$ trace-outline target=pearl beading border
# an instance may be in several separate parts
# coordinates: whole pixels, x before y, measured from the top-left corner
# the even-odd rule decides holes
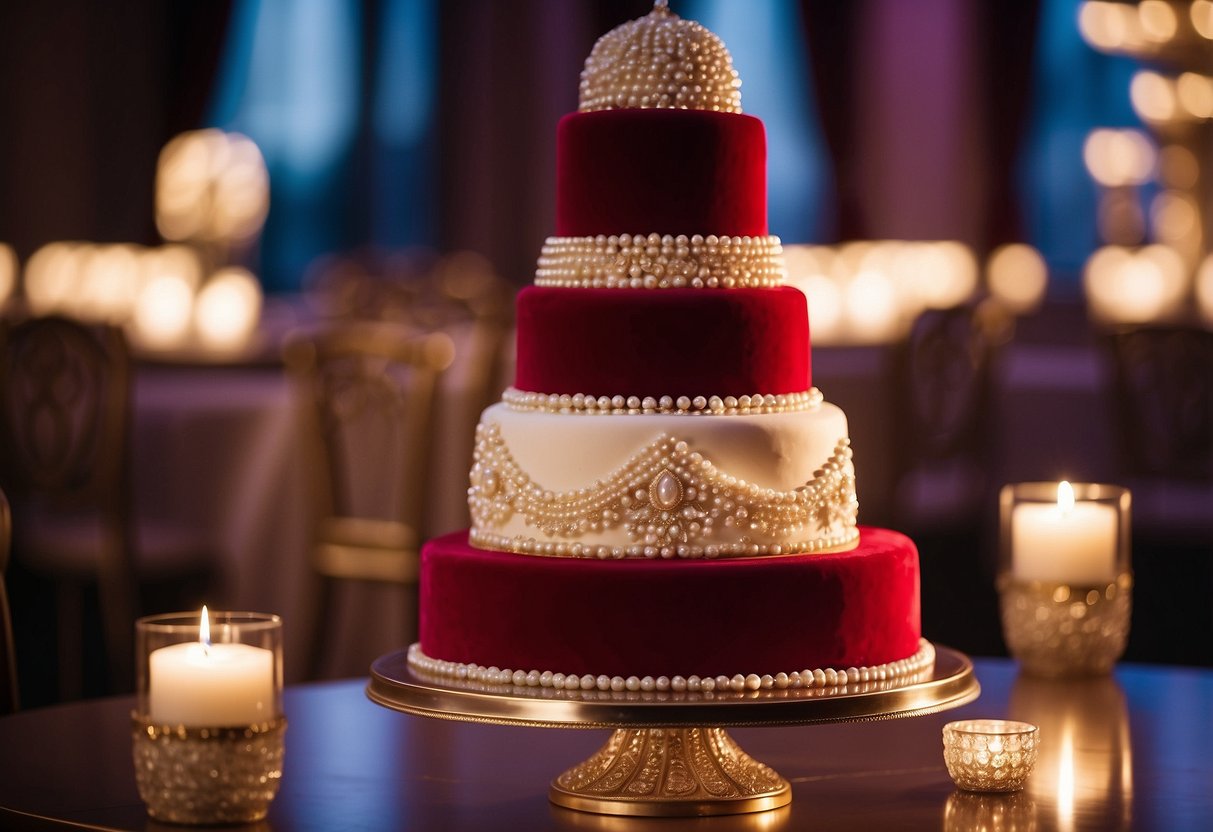
[[[858,538],[854,467],[849,437],[839,439],[832,454],[804,485],[787,491],[761,487],[724,473],[685,442],[663,433],[591,487],[557,492],[538,486],[514,459],[496,422],[478,424],[468,494],[472,526],[469,540],[478,547],[518,553],[573,557],[711,558],[805,553],[844,546]],[[623,527],[631,541],[631,545],[595,545],[557,540],[541,541],[519,535],[511,538],[495,532],[516,514],[551,538],[573,538]],[[791,537],[792,543],[756,543],[749,532],[768,537]],[[737,530],[734,541],[712,542],[720,527]]]
[[[636,544],[621,546],[587,544],[540,540],[518,536],[511,537],[473,528],[469,532],[469,543],[479,549],[543,557],[567,557],[606,560],[633,559],[709,559],[807,554],[821,554],[850,550],[859,539],[858,529],[852,529],[841,535],[780,544],[726,543],[705,546],[695,545],[660,546]]]
[[[407,658],[409,665],[420,673],[458,681],[503,686],[622,692],[648,691],[701,692],[726,691],[738,693],[761,690],[808,689],[823,689],[875,682],[894,682],[914,676],[934,665],[936,650],[928,640],[920,639],[917,651],[908,658],[875,666],[849,667],[845,669],[821,668],[771,674],[754,674],[626,677],[601,674],[566,674],[549,671],[500,669],[494,666],[486,667],[473,663],[463,663],[434,659],[423,652],[419,643],[410,645]]]
[[[548,237],[542,247],[534,282],[538,286],[570,288],[631,288],[636,289],[777,287],[784,284],[786,277],[782,246],[778,236],[661,235],[651,234],[569,237]]]
[[[664,414],[687,415],[753,415],[808,411],[818,408],[824,400],[821,391],[814,387],[804,392],[785,394],[760,394],[722,397],[718,396],[674,397],[600,396],[596,397],[591,394],[550,394],[523,391],[510,386],[503,394],[502,400],[511,410],[571,414],[608,415],[641,415]]]

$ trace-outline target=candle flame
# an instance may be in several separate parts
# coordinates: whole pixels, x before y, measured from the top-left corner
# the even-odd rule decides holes
[[[199,639],[205,650],[209,650],[211,643],[209,615],[207,606],[203,605],[201,614],[200,629],[200,635]]]
[[[1061,481],[1058,486],[1057,499],[1058,507],[1063,516],[1071,513],[1074,507],[1075,500],[1072,485],[1067,481]]]

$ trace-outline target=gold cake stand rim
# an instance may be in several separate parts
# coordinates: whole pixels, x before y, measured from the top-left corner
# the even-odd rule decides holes
[[[405,649],[384,654],[373,663],[365,695],[373,702],[389,709],[430,718],[480,723],[535,727],[605,729],[695,726],[750,727],[868,721],[919,716],[959,707],[976,699],[981,692],[970,658],[961,652],[936,644],[935,666],[927,676],[901,686],[866,691],[831,693],[790,688],[754,691],[710,699],[670,693],[645,695],[589,691],[581,698],[519,694],[507,686],[491,689],[422,677],[410,668]]]

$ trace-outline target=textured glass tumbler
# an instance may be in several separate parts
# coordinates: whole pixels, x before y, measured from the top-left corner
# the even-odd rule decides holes
[[[144,618],[137,621],[137,707],[132,716],[133,755],[137,787],[152,819],[187,824],[225,824],[254,822],[265,818],[281,778],[286,722],[281,710],[282,670],[282,622],[277,616],[254,613],[222,612],[203,617],[194,612]]]
[[[1005,792],[1021,790],[1037,759],[1038,747],[1038,727],[1030,723],[993,719],[976,719],[948,723],[942,730],[945,762],[949,773],[956,785],[964,790],[983,792]]]

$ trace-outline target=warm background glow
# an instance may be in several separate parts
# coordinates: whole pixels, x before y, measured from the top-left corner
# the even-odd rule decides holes
[[[1026,314],[1036,310],[1043,301],[1048,283],[1048,273],[1046,264],[1040,253],[1030,246],[1022,243],[1015,243],[1001,246],[992,253],[987,264],[987,280],[990,293],[1004,308],[1015,314]]]
[[[789,283],[804,292],[808,300],[811,333],[814,345],[888,343],[906,334],[916,317],[926,309],[953,307],[971,300],[981,288],[981,267],[972,249],[957,241],[929,241],[863,240],[836,245],[787,245],[785,251]],[[991,293],[999,299],[1005,297],[1007,310],[1025,312],[1034,309],[1042,299],[1047,279],[1043,258],[1030,247],[1020,244],[1000,249],[987,265]]]
[[[160,153],[156,182],[156,221],[161,234],[168,240],[234,243],[248,240],[256,235],[263,226],[269,208],[269,180],[264,160],[256,145],[245,136],[213,129],[186,132],[171,140]]]
[[[256,278],[247,270],[239,268],[227,268],[213,275],[197,296],[195,315],[195,325],[198,336],[204,345],[215,350],[234,350],[246,345],[254,332],[260,314],[261,294]]]
[[[16,287],[19,270],[19,264],[16,254],[12,248],[6,244],[0,243],[0,305],[6,303],[13,293]]]

